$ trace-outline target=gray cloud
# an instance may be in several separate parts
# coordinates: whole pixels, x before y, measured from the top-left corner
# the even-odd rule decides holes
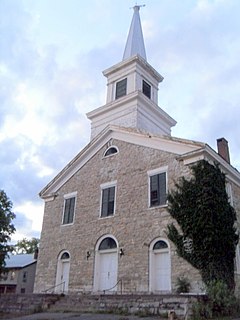
[[[116,8],[109,0],[104,4],[114,7],[112,15],[105,12],[104,5],[100,6],[104,12],[107,24],[106,37],[98,42],[98,47],[88,45],[91,49],[73,51],[71,61],[63,63],[60,56],[64,46],[57,41],[43,44],[38,41],[39,27],[37,14],[30,10],[28,1],[2,0],[0,4],[0,89],[0,162],[1,168],[0,175],[1,187],[5,190],[16,206],[28,201],[39,204],[38,192],[88,143],[90,134],[90,122],[85,118],[85,113],[105,103],[106,83],[101,71],[121,61],[126,38],[118,31],[129,27],[130,20],[119,21],[119,29],[108,27],[115,24]],[[191,5],[174,0],[170,3],[162,3],[151,1],[141,14],[145,23],[149,28],[149,35],[146,39],[146,46],[149,63],[165,77],[159,91],[159,105],[179,122],[173,132],[176,136],[203,141],[214,147],[216,138],[225,136],[229,141],[233,161],[240,169],[240,164],[238,159],[240,128],[238,124],[240,89],[239,77],[240,65],[239,59],[240,49],[239,36],[240,22],[238,15],[240,5],[238,1],[210,1],[208,7],[199,7],[200,1],[194,1]],[[77,49],[80,41],[94,41],[91,37],[95,27],[92,20],[102,18],[96,10],[93,17],[89,14],[83,34],[78,34],[69,42],[72,46],[75,40]],[[18,221],[19,228],[24,228],[24,214],[20,211]],[[29,229],[31,220],[26,220],[26,225]],[[56,11],[54,19],[59,22]],[[40,174],[43,169],[47,172]],[[133,14],[129,11],[129,18]]]

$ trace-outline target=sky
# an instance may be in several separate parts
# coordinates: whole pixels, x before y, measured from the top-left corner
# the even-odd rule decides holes
[[[121,61],[133,13],[132,8],[136,2],[131,0],[0,0],[0,180],[0,189],[4,190],[13,203],[13,210],[17,216],[13,222],[17,230],[12,237],[13,243],[23,238],[40,237],[43,216],[44,204],[38,195],[43,188],[90,140],[90,122],[84,114],[106,103],[106,81],[102,71]],[[159,106],[178,122],[171,132],[173,136],[205,142],[216,150],[216,138],[225,137],[229,143],[231,164],[240,171],[239,147],[240,143],[240,17],[240,0],[146,0],[137,4],[146,4],[140,13],[148,62],[165,78],[159,88]]]

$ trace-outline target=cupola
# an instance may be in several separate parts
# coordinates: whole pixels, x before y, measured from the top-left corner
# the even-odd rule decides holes
[[[123,56],[123,60],[119,63],[102,72],[107,79],[107,91],[106,104],[103,106],[88,113],[87,116],[91,121],[91,138],[93,138],[104,129],[107,125],[111,124],[126,127],[134,128],[156,134],[171,135],[171,129],[177,122],[158,106],[158,85],[164,79],[147,61],[146,53],[139,12],[141,6],[135,5],[134,12]]]

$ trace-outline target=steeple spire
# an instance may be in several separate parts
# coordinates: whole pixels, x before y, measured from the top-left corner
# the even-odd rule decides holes
[[[139,11],[142,6],[138,5],[133,6],[134,12],[126,44],[123,57],[123,61],[133,56],[138,54],[139,55],[146,60],[147,60],[142,30],[139,12]]]

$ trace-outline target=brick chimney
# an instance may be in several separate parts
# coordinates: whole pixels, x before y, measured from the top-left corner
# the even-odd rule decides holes
[[[229,152],[228,141],[224,138],[219,138],[218,140],[217,138],[217,143],[218,153],[222,158],[230,164],[230,157]]]

